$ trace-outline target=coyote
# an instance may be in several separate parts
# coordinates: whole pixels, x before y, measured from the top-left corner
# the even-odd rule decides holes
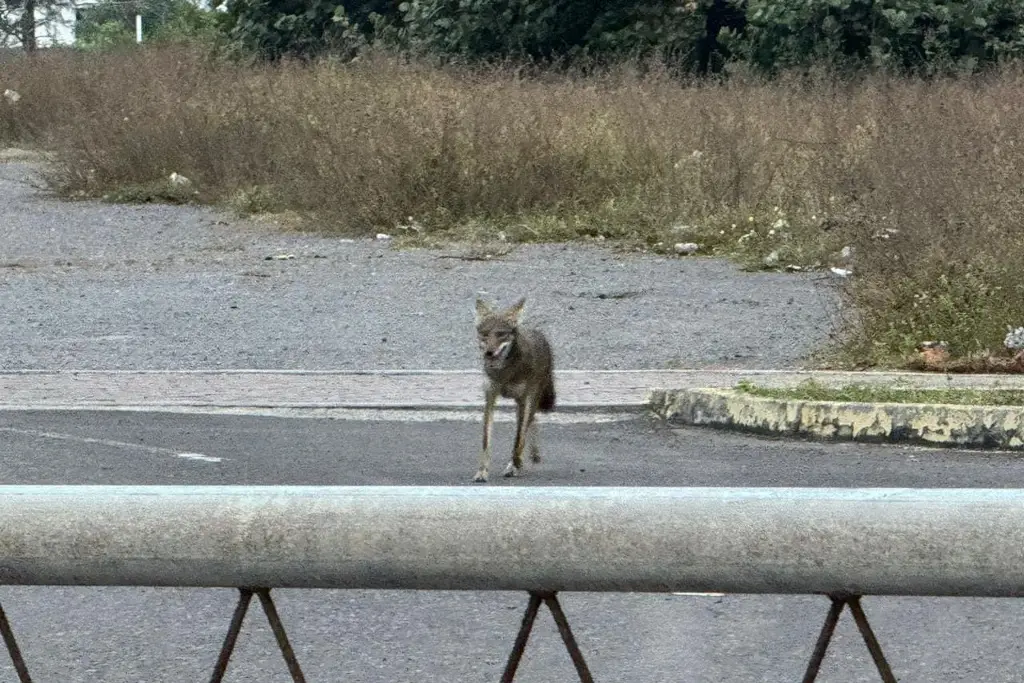
[[[530,441],[531,460],[536,463],[540,461],[537,427],[535,411],[549,412],[555,407],[555,392],[553,370],[553,353],[546,337],[540,330],[519,327],[519,320],[525,304],[525,297],[506,310],[497,311],[478,297],[476,304],[476,327],[480,346],[483,353],[483,367],[486,375],[483,442],[479,465],[474,481],[479,482],[487,481],[491,458],[490,449],[494,409],[499,396],[514,399],[517,405],[517,424],[512,457],[505,470],[504,476],[510,477],[519,475],[523,466],[522,456],[527,437]]]

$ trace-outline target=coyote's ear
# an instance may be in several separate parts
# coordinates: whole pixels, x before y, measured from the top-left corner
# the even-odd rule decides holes
[[[477,297],[475,304],[475,308],[477,319],[478,321],[489,314],[493,312],[493,308],[489,304],[479,297]]]
[[[518,324],[524,308],[526,300],[524,296],[517,302],[505,311],[505,316],[509,322],[514,325]]]

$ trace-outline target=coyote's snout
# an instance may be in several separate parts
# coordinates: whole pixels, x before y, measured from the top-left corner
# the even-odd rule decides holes
[[[520,327],[519,322],[525,303],[525,297],[508,309],[499,311],[478,298],[476,302],[476,326],[486,376],[483,443],[478,470],[473,480],[480,482],[487,481],[491,458],[490,449],[494,409],[499,396],[515,399],[517,407],[517,424],[512,457],[504,472],[507,477],[519,475],[523,466],[522,455],[528,438],[533,462],[540,462],[537,424],[535,420],[536,411],[548,412],[555,407],[555,394],[553,370],[553,355],[547,339],[540,330]]]

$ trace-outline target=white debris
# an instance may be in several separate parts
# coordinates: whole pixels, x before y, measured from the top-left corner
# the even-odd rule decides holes
[[[413,231],[420,234],[424,229],[422,225],[411,216],[407,216],[407,223],[397,225],[398,230]],[[380,239],[380,235],[378,235],[378,239]]]
[[[381,241],[391,240],[391,236],[387,234],[383,233],[378,233],[376,236],[376,240]]]
[[[775,249],[764,258],[764,265],[768,267],[774,267],[778,265],[780,261],[780,253]]]
[[[854,251],[853,247],[849,246],[844,246],[840,252],[840,257],[845,260],[849,260],[853,258]]]
[[[1019,327],[1013,330],[1012,326],[1008,326],[1008,333],[1004,341],[1004,346],[1009,349],[1014,350],[1024,349],[1024,327]]]
[[[677,254],[684,255],[691,255],[695,253],[699,250],[699,245],[691,242],[685,243],[676,243],[674,246],[674,250]]]
[[[8,103],[12,105],[16,104],[21,99],[21,95],[17,91],[10,89],[5,89],[3,93],[3,97]]]
[[[843,278],[851,276],[854,272],[852,270],[843,268],[831,267],[830,270],[833,274]]]
[[[172,185],[180,187],[186,187],[191,185],[191,180],[188,178],[176,172],[172,172],[169,177],[169,180]]]

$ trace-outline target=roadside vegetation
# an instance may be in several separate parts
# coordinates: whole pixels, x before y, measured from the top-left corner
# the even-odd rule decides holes
[[[237,0],[226,19],[184,9],[166,21],[160,40],[142,47],[131,44],[119,9],[97,14],[79,49],[46,51],[5,61],[0,86],[19,95],[0,102],[0,144],[34,146],[54,153],[45,180],[65,197],[100,197],[112,201],[209,202],[244,213],[289,212],[310,229],[349,235],[387,233],[401,245],[426,245],[466,240],[501,254],[518,242],[575,240],[656,253],[731,256],[749,268],[817,271],[834,282],[846,304],[846,321],[820,362],[843,367],[900,366],[916,359],[920,342],[941,339],[956,359],[1007,358],[1006,331],[1024,324],[1024,71],[1013,59],[1022,48],[988,18],[956,15],[946,48],[936,48],[936,34],[889,16],[888,52],[875,49],[877,36],[827,34],[834,14],[812,15],[823,34],[809,37],[786,28],[808,17],[775,16],[772,3],[739,34],[726,29],[714,54],[671,61],[673,44],[704,26],[702,13],[722,3],[695,2],[671,21],[646,19],[676,32],[648,45],[625,23],[603,17],[605,29],[558,58],[548,44],[571,44],[567,33],[515,38],[528,59],[513,58],[507,45],[477,41],[490,15],[457,14],[444,31],[444,12],[466,7],[438,0],[428,22],[424,2],[379,5],[404,14],[398,19],[313,2],[319,15],[266,15],[268,4]],[[864,3],[794,3],[798,11],[843,6],[855,14]],[[993,16],[1018,10],[991,2]],[[910,59],[929,50],[932,57],[922,64]]]
[[[761,397],[796,400],[876,403],[901,403],[924,404],[1024,406],[1024,391],[1020,390],[941,388],[918,389],[876,385],[849,385],[838,387],[832,387],[810,380],[790,388],[770,388],[744,382],[737,385],[737,389],[750,395]]]

